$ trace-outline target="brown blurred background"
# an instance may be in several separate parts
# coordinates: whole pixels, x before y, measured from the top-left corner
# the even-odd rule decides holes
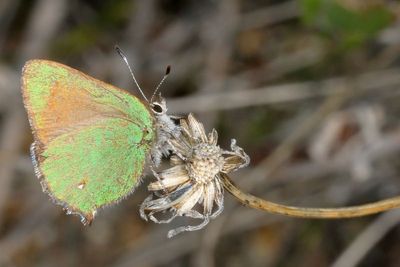
[[[233,175],[235,181],[246,191],[276,202],[300,206],[336,207],[367,203],[400,194],[400,5],[399,1],[369,0],[332,0],[270,1],[221,0],[217,1],[151,0],[142,1],[120,0],[0,0],[0,266],[109,266],[113,267],[188,266],[278,266],[283,267],[300,266],[400,266],[400,213],[395,211],[363,218],[332,221],[288,218],[242,207],[235,199],[227,195],[224,213],[202,230],[167,239],[167,230],[187,221],[181,219],[166,226],[143,222],[138,215],[138,206],[147,194],[145,184],[124,202],[100,212],[91,228],[82,226],[77,217],[66,216],[60,207],[53,205],[43,193],[33,171],[28,152],[32,138],[20,93],[20,71],[25,61],[35,58],[44,58],[58,61],[137,94],[126,67],[113,48],[116,43],[125,51],[146,94],[151,94],[169,63],[173,71],[161,91],[168,100],[170,113],[179,114],[194,112],[209,130],[216,128],[220,135],[220,145],[227,148],[232,137],[252,158],[251,166]]]

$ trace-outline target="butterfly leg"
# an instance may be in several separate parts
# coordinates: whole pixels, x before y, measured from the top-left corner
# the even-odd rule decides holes
[[[169,115],[170,118],[174,120],[178,121],[185,118],[185,116],[179,115]]]
[[[153,175],[162,186],[162,191],[167,195],[168,195],[168,191],[167,191],[165,186],[159,174],[154,170],[153,166],[150,166],[150,170],[151,170]]]
[[[169,140],[167,140],[167,142],[171,148],[173,152],[173,154],[174,154],[180,158],[181,160],[185,161],[187,160],[187,156],[186,158],[181,152],[180,154],[180,150]]]

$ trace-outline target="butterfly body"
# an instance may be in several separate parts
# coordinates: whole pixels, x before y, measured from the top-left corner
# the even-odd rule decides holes
[[[95,79],[67,66],[47,60],[33,60],[27,62],[23,69],[22,88],[24,103],[34,136],[34,142],[31,147],[31,153],[36,173],[40,180],[44,191],[48,193],[56,203],[62,205],[68,213],[79,214],[84,223],[90,223],[99,208],[112,204],[129,195],[139,183],[146,163],[157,165],[163,152],[168,151],[166,139],[169,134],[179,134],[177,127],[166,114],[165,102],[146,103],[120,89]]]

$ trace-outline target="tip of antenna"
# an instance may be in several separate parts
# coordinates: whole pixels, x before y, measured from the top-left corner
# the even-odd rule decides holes
[[[121,55],[122,53],[123,55],[122,51],[118,45],[115,45],[114,48],[117,53]]]
[[[165,75],[169,75],[169,74],[171,70],[171,66],[169,65],[168,65],[165,72]]]

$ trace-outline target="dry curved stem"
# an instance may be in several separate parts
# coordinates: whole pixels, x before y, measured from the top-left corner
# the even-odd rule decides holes
[[[279,214],[294,217],[305,218],[328,219],[351,218],[364,216],[379,213],[400,207],[400,197],[394,197],[368,204],[354,206],[335,208],[312,208],[289,206],[268,201],[262,199],[241,191],[233,182],[227,174],[221,173],[220,177],[225,189],[243,204],[248,207],[276,214]]]

